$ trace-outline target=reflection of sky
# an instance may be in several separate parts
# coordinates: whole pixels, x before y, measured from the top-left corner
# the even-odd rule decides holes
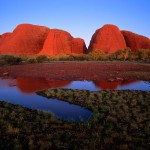
[[[97,91],[102,90],[100,86],[99,87],[95,85],[92,81],[74,81],[69,85],[65,87],[68,89],[77,89],[84,90]],[[115,90],[137,90],[150,91],[150,83],[149,83],[145,81],[136,81],[136,82],[125,85],[118,85],[117,89]],[[113,85],[113,82],[109,82],[110,85],[112,83]]]
[[[65,88],[69,89],[73,89],[86,90],[97,91],[101,90],[99,88],[95,86],[95,85],[92,81],[88,81],[84,80],[86,81],[72,81],[70,85]]]
[[[91,115],[91,111],[88,110],[76,105],[70,104],[67,102],[62,101],[55,99],[48,99],[44,97],[34,94],[27,94],[23,93],[16,87],[0,87],[0,100],[4,100],[11,103],[15,104],[19,104],[25,107],[35,109],[46,111],[50,111],[51,112],[55,115],[62,119],[69,120],[75,120],[77,121],[81,119],[81,118],[86,121],[87,120],[89,119]]]
[[[19,104],[25,107],[30,108],[37,109],[45,111],[49,111],[60,118],[65,119],[72,120],[80,120],[80,118],[83,118],[83,120],[89,120],[87,119],[91,116],[91,112],[88,110],[76,105],[70,104],[67,102],[62,101],[55,99],[48,99],[44,97],[38,95],[33,92],[34,93],[28,93],[24,92],[16,86],[14,86],[15,84],[17,85],[15,81],[10,79],[4,80],[0,79],[0,100],[4,100],[11,103],[15,104]],[[93,91],[97,91],[101,90],[101,87],[96,86],[93,81],[72,81],[71,83],[66,86],[62,87],[64,88],[71,89],[90,90]],[[118,84],[117,90],[139,90],[150,91],[150,85],[148,82],[140,81],[135,81],[137,82],[132,82],[129,84],[120,85]],[[109,82],[109,86],[111,83],[112,82]]]

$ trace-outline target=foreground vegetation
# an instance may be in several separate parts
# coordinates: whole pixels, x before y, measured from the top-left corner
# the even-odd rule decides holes
[[[150,145],[149,141],[150,133],[150,124],[149,120],[150,112],[150,92],[134,91],[108,91],[91,92],[86,90],[82,91],[78,90],[56,89],[50,89],[45,91],[37,92],[37,94],[51,98],[58,98],[67,101],[71,103],[80,105],[90,109],[93,111],[93,117],[87,123],[81,122],[71,122],[63,121],[51,115],[51,114],[25,108],[18,105],[14,105],[4,102],[0,101],[0,149],[68,149],[147,149]]]
[[[142,49],[136,52],[132,52],[129,48],[125,48],[127,49],[117,51],[116,53],[110,54],[106,54],[104,53],[100,50],[96,50],[87,54],[70,54],[72,55],[61,54],[55,57],[43,55],[34,56],[34,57],[23,54],[19,56],[7,55],[1,55],[0,58],[0,66],[7,65],[11,65],[23,63],[39,63],[55,61],[106,61],[119,60],[126,61],[124,60],[133,61],[140,61],[150,63],[150,49]]]

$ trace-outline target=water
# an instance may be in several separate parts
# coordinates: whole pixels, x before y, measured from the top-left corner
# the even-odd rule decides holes
[[[149,82],[141,81],[121,81],[113,82],[101,81],[97,82],[87,81],[53,81],[55,80],[50,81],[44,78],[18,78],[16,79],[0,79],[0,100],[4,100],[11,103],[15,104],[19,104],[23,106],[28,108],[51,112],[52,113],[56,116],[64,120],[69,120],[80,121],[78,120],[88,121],[92,114],[91,110],[86,109],[83,107],[66,102],[56,99],[48,99],[44,97],[38,95],[34,92],[50,88],[60,88],[75,89],[97,91],[106,89],[125,90],[140,90],[149,91],[150,89],[150,84]]]

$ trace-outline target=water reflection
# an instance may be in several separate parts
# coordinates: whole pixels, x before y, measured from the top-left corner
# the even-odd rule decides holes
[[[136,85],[136,83],[140,83],[140,81],[136,80],[133,80],[129,81],[117,81],[111,82],[105,81],[95,82],[95,85],[101,89],[104,90],[108,89],[111,90],[118,90],[122,88],[123,87],[126,89],[130,89],[131,84],[132,85],[134,85],[132,86]],[[136,90],[136,86],[135,86],[135,90]]]
[[[70,81],[58,81],[52,80],[50,81],[44,78],[17,78],[16,81],[16,85],[22,92],[27,93],[34,93],[34,92],[50,88],[66,87],[67,86],[70,84]]]
[[[49,111],[53,113],[60,118],[66,120],[74,120],[78,121],[82,118],[86,122],[90,117],[92,113],[92,112],[82,107],[76,105],[70,104],[67,102],[61,101],[57,99],[48,99],[44,97],[38,95],[34,92],[50,88],[56,88],[60,87],[70,89],[74,89],[87,90],[96,91],[108,89],[115,90],[139,90],[150,91],[150,82],[146,81],[117,81],[113,82],[103,81],[96,82],[88,81],[53,81],[55,80],[49,81],[48,79],[42,78],[19,78],[15,79],[0,79],[0,100],[5,100],[8,102],[15,104],[19,104],[25,107],[42,110],[45,111]]]
[[[7,86],[10,85],[5,83],[7,82],[8,84],[10,80],[4,81],[0,80],[0,100],[6,101],[13,104],[19,104],[23,106],[31,109],[35,109],[39,110],[46,111],[53,113],[56,116],[64,120],[78,121],[82,120],[84,121],[88,121],[92,114],[93,113],[89,110],[77,105],[71,104],[67,102],[56,99],[48,99],[44,97],[40,96],[35,93],[27,93],[29,94],[24,93],[15,86]],[[5,86],[2,86],[3,85]]]
[[[83,80],[85,81],[60,81],[50,80],[43,78],[19,78],[15,79],[6,79],[4,80],[0,79],[0,87],[4,87],[7,86],[11,87],[15,86],[22,92],[27,94],[34,93],[38,91],[50,88],[63,88],[72,89],[87,90],[96,91],[109,89],[112,90],[141,90],[148,91],[150,90],[150,86],[149,81],[130,80],[124,81],[116,81],[112,82],[106,81],[100,81],[96,82],[90,81]]]

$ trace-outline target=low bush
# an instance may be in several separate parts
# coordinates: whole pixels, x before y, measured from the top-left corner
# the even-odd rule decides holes
[[[91,52],[88,54],[89,61],[90,60],[103,60],[106,54],[102,51],[100,50],[95,50]]]
[[[26,54],[20,54],[19,56],[23,61],[27,61],[30,56],[29,56]]]
[[[27,59],[27,63],[37,63],[37,61],[34,57],[30,57]]]
[[[48,56],[44,55],[40,55],[36,57],[37,62],[40,63],[50,60],[48,58]]]
[[[142,60],[149,59],[150,57],[150,49],[141,49],[139,50],[138,51],[138,58]]]
[[[1,63],[4,64],[5,62],[6,66],[8,64],[12,65],[19,64],[23,61],[22,60],[20,57],[7,54],[8,55],[1,55],[0,58]]]
[[[117,60],[127,60],[128,57],[131,52],[131,49],[130,48],[126,48],[122,50],[118,50],[115,54],[114,52],[114,55]]]

